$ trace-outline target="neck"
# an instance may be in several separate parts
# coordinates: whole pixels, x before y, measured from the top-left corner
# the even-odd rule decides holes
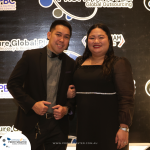
[[[90,58],[91,65],[96,65],[97,64],[102,65],[104,61],[105,55],[103,56],[94,56],[93,54]]]
[[[48,50],[49,50],[55,54],[58,55],[60,54],[58,54],[52,50],[52,48],[48,45],[47,44]]]

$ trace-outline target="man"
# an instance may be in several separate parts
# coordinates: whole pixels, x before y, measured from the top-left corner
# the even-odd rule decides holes
[[[50,40],[47,46],[41,49],[32,50],[28,50],[24,52],[22,58],[18,62],[11,75],[8,81],[7,87],[9,91],[17,102],[19,107],[15,123],[15,127],[20,130],[21,130],[23,134],[27,136],[30,141],[32,150],[65,150],[67,145],[68,135],[68,127],[69,129],[68,120],[68,109],[72,111],[72,105],[71,100],[67,101],[67,90],[70,83],[71,85],[73,72],[75,61],[62,52],[67,49],[72,32],[71,25],[67,21],[61,20],[57,20],[52,23],[50,28],[50,32],[47,33],[47,38]]]

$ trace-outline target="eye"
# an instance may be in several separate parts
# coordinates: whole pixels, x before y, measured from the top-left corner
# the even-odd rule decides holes
[[[60,34],[55,34],[60,37],[62,35]]]
[[[95,39],[92,37],[88,38],[91,39]]]
[[[66,40],[67,39],[71,38],[69,36],[65,36]]]
[[[104,37],[99,37],[99,39],[104,39]]]

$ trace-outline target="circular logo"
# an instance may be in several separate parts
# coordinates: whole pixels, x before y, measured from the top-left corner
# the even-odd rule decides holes
[[[10,133],[7,133],[3,136],[1,137],[0,142],[0,150],[7,150],[5,149],[14,150],[22,150],[20,149],[25,150],[31,150],[31,146],[29,141],[27,137],[24,135],[20,133],[12,132],[8,132]]]
[[[148,80],[145,86],[145,90],[148,96],[150,96],[150,80]]]
[[[150,0],[144,0],[143,3],[144,1],[144,5],[147,10],[150,11]]]
[[[53,10],[53,13],[52,13],[55,18],[61,18],[65,13],[66,17],[66,19],[69,21],[73,19],[71,18],[78,20],[87,20],[93,18],[96,14],[98,10],[98,8],[96,7],[94,7],[94,10],[92,14],[88,16],[84,17],[79,17],[70,13],[63,8],[63,7],[58,3],[62,1],[60,0],[39,0],[39,4],[43,7],[45,8],[49,8],[53,3],[55,4],[57,8]],[[68,0],[64,0],[65,4],[67,2],[71,2],[76,3],[76,2],[78,3],[82,1],[80,0],[74,0],[76,1]]]

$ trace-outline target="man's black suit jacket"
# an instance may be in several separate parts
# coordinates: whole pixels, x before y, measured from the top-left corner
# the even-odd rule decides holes
[[[32,107],[35,103],[39,101],[46,100],[47,94],[47,48],[45,47],[41,49],[32,50],[28,50],[24,52],[22,58],[19,60],[10,77],[7,84],[7,87],[9,91],[17,102],[19,106],[15,123],[15,128],[16,128],[24,132],[30,132],[35,126],[38,121],[40,116],[35,113],[32,109]],[[63,53],[61,70],[59,82],[58,87],[57,97],[56,101],[56,105],[68,106],[71,110],[73,107],[72,102],[71,100],[67,100],[67,94],[68,86],[72,83],[72,79],[74,67],[75,65],[75,61],[68,56],[64,53]],[[60,127],[65,134],[68,134],[69,126],[68,115],[65,115],[62,119],[58,120]]]

